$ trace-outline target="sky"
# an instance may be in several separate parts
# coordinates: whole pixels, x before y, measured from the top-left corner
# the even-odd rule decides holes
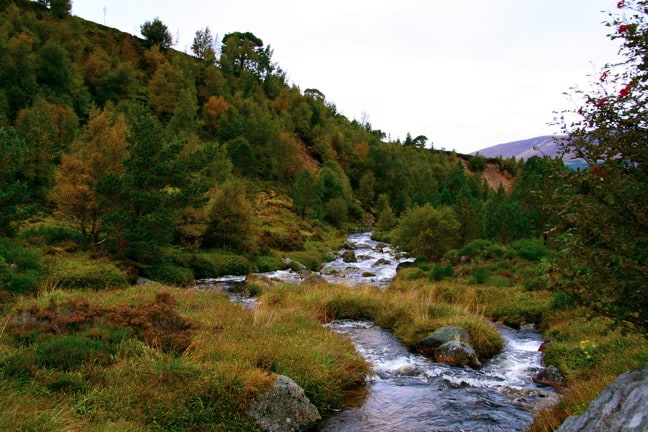
[[[617,60],[618,46],[607,37],[609,30],[603,23],[616,7],[616,0],[317,0],[191,0],[164,2],[157,0],[72,0],[74,15],[137,35],[141,24],[158,16],[174,36],[177,50],[189,52],[196,31],[207,27],[221,38],[232,31],[252,32],[274,50],[273,59],[287,74],[288,81],[301,89],[318,88],[347,118],[370,122],[373,129],[380,129],[392,139],[425,135],[436,149],[456,150],[465,153],[506,142],[560,133],[560,127],[551,124],[557,111],[576,108],[574,101],[564,94],[575,86],[585,89],[592,76],[597,76],[606,63]]]

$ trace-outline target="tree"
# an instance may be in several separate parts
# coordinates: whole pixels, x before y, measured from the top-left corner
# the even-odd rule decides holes
[[[264,48],[263,41],[250,32],[243,33],[239,32],[233,32],[224,36],[222,46],[220,61],[221,66],[225,72],[232,76],[240,77],[245,73],[249,73],[259,79],[263,78],[274,71],[275,65],[271,62],[272,52],[269,46]]]
[[[0,235],[7,236],[13,233],[13,225],[28,214],[28,210],[30,199],[29,189],[24,177],[24,170],[27,163],[27,143],[13,130],[5,130],[0,127]]]
[[[173,239],[176,232],[175,222],[180,218],[181,210],[188,200],[190,176],[186,169],[186,163],[179,156],[183,143],[167,140],[162,126],[147,108],[136,104],[129,113],[129,134],[127,138],[128,156],[123,160],[124,173],[110,173],[99,179],[96,186],[101,206],[107,210],[102,220],[110,236],[108,243],[119,256],[140,263],[151,264],[159,261],[162,247],[169,245]]]
[[[28,145],[27,159],[24,168],[24,175],[27,181],[37,194],[45,195],[45,191],[49,188],[56,161],[62,152],[66,150],[74,138],[78,127],[78,119],[72,109],[52,104],[44,100],[39,100],[34,106],[20,111],[16,121],[16,128],[19,134],[24,138]]]
[[[626,60],[619,65],[607,65],[589,93],[575,89],[575,95],[582,98],[582,106],[573,112],[564,112],[559,121],[568,138],[561,142],[563,149],[585,159],[589,164],[589,169],[570,175],[561,194],[562,204],[560,217],[566,222],[557,228],[562,232],[564,245],[558,267],[564,276],[556,282],[556,287],[569,293],[582,304],[588,306],[598,313],[613,318],[616,322],[631,326],[644,333],[648,331],[648,196],[645,192],[648,187],[648,51],[648,0],[626,1],[618,2],[619,14],[612,13],[609,25],[614,31],[611,37],[622,42],[620,53]]]
[[[397,246],[414,254],[426,256],[432,259],[440,259],[448,249],[457,246],[458,238],[459,224],[456,219],[453,210],[449,207],[433,208],[430,204],[409,209],[402,217],[393,237],[394,242]]]
[[[197,30],[191,48],[195,56],[209,64],[215,63],[217,50],[214,39],[208,26],[203,30]]]
[[[163,62],[157,69],[149,82],[147,90],[149,100],[155,112],[160,119],[168,121],[175,111],[184,89],[186,88],[185,77],[182,70],[177,66],[169,62]]]
[[[147,21],[140,26],[140,32],[145,39],[148,46],[158,46],[162,49],[169,49],[173,44],[173,39],[166,25],[162,23],[160,19],[157,17],[151,21]]]
[[[54,186],[50,194],[50,198],[55,204],[61,214],[77,223],[87,244],[92,245],[98,242],[101,219],[107,211],[100,206],[96,186],[97,182],[103,177],[111,173],[120,173],[124,171],[123,161],[127,155],[126,144],[127,129],[125,119],[123,115],[116,116],[108,110],[104,111],[93,110],[82,137],[74,144],[71,152],[63,156],[57,173],[54,179]]]
[[[50,8],[51,12],[58,18],[63,18],[68,15],[69,15],[72,5],[70,0],[38,0],[38,3]]]
[[[299,215],[304,219],[307,215],[316,216],[321,205],[321,190],[319,189],[317,179],[313,177],[308,170],[304,170],[297,178],[293,186],[292,192],[293,206]]]
[[[243,183],[234,181],[225,184],[217,194],[213,201],[209,215],[209,224],[203,240],[203,247],[228,249],[241,253],[256,252],[257,229],[255,220],[252,214],[252,207],[246,196],[246,192]]]

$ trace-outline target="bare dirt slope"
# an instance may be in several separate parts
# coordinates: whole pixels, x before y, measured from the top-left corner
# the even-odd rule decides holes
[[[485,169],[481,172],[481,176],[493,190],[497,190],[501,184],[507,193],[511,191],[514,184],[514,180],[508,172],[502,172],[498,164],[488,163]],[[463,165],[466,172],[471,173],[467,160],[459,159]]]

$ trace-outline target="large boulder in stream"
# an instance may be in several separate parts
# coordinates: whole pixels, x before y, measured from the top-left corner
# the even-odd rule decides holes
[[[471,342],[469,335],[464,329],[454,326],[445,326],[438,329],[420,341],[417,346],[420,353],[428,357],[434,357],[436,349],[442,345],[450,341],[455,340],[462,342],[469,345]]]
[[[643,432],[648,431],[648,385],[648,366],[642,369],[624,373],[605,389],[598,398],[591,403],[585,413],[579,416],[569,416],[557,431],[561,432],[592,431],[621,432]]]
[[[443,344],[436,349],[434,355],[437,362],[455,366],[469,366],[475,368],[481,367],[482,366],[478,359],[475,351],[470,345],[457,340],[452,340]]]
[[[257,397],[250,405],[247,411],[247,415],[254,420],[259,428],[266,432],[296,432],[312,428],[321,418],[317,409],[306,396],[303,389],[290,378],[279,374],[275,380],[273,388]]]

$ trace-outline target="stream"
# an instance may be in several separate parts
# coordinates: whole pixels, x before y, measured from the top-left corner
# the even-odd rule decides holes
[[[542,355],[538,350],[543,336],[532,328],[517,330],[501,325],[497,327],[505,343],[504,351],[485,362],[481,369],[461,368],[440,364],[410,351],[393,335],[370,322],[341,320],[328,323],[327,327],[349,338],[359,352],[372,365],[373,373],[368,379],[367,394],[361,406],[344,410],[327,417],[317,429],[328,432],[351,431],[389,432],[394,431],[522,431],[533,422],[533,414],[548,404],[556,403],[558,395],[551,388],[539,386],[532,382],[532,376],[543,368]],[[329,282],[353,286],[368,284],[386,288],[395,277],[397,264],[413,260],[400,254],[389,245],[371,240],[371,233],[350,234],[337,258],[321,268],[320,275]],[[199,288],[225,288],[232,300],[253,308],[256,300],[237,293],[236,287],[245,283],[245,277],[230,276],[196,282]],[[298,283],[304,279],[304,274],[288,270],[262,274],[270,279]]]

